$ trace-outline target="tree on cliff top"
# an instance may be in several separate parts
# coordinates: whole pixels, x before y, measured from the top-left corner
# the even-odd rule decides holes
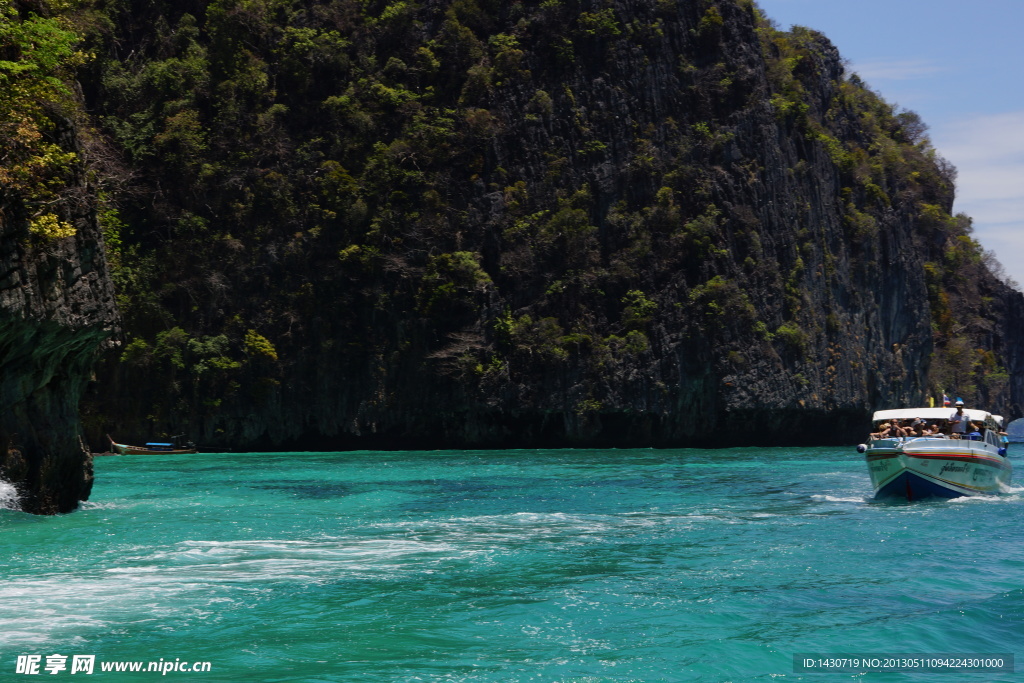
[[[74,234],[74,228],[62,216],[67,214],[68,203],[72,198],[67,184],[76,167],[79,157],[73,152],[65,150],[55,136],[55,120],[68,119],[77,108],[76,100],[67,84],[86,57],[76,49],[78,37],[60,17],[47,18],[28,10],[26,4],[0,0],[0,151],[0,202],[24,212],[32,233],[45,240],[67,237]]]

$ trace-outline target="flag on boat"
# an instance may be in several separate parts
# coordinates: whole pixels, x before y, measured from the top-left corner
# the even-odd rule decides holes
[[[943,405],[944,407],[948,407],[951,405],[951,401],[947,394],[943,393]]]

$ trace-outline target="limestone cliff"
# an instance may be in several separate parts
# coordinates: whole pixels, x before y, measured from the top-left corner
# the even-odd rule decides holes
[[[15,484],[19,506],[26,511],[43,514],[67,512],[88,498],[93,482],[92,457],[84,443],[79,417],[79,401],[92,377],[94,363],[100,346],[109,340],[119,321],[96,219],[89,200],[63,203],[58,209],[64,222],[75,234],[59,237],[31,233],[22,196],[0,188],[0,403],[3,409],[0,425],[0,478]],[[72,129],[65,123],[58,128],[53,140],[67,150],[78,149]],[[87,197],[84,175],[80,171],[71,182]]]
[[[364,2],[153,3],[117,14],[87,96],[131,166],[140,191],[122,200],[123,238],[136,264],[121,275],[129,346],[109,359],[100,384],[114,390],[89,399],[92,439],[115,424],[126,439],[181,431],[208,448],[688,445],[856,441],[872,409],[919,403],[943,389],[1017,416],[1024,401],[1020,297],[987,271],[965,219],[951,216],[954,171],[931,150],[919,119],[886,103],[844,68],[835,47],[814,31],[777,32],[750,1],[736,0]]]

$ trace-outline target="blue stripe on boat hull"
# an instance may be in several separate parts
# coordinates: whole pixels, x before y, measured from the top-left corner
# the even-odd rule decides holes
[[[909,500],[919,500],[929,498],[954,498],[963,496],[964,494],[937,484],[910,472],[905,471],[877,491],[875,495],[876,500],[896,499]]]

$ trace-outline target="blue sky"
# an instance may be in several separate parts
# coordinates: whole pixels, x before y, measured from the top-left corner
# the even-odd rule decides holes
[[[831,40],[854,71],[889,102],[917,112],[929,127],[929,134],[936,149],[958,168],[957,199],[953,210],[973,217],[976,237],[986,249],[994,251],[1009,277],[1024,286],[1024,35],[1024,0],[755,0],[767,16],[785,30],[795,24],[818,30]]]

